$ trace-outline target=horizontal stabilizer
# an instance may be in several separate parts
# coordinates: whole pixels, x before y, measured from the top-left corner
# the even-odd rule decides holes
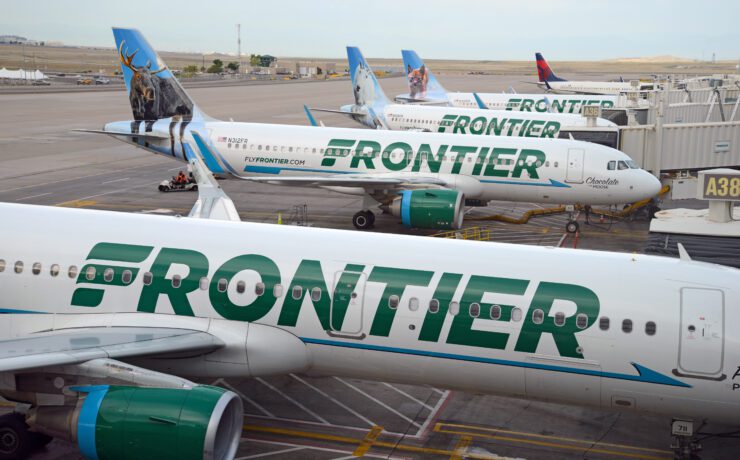
[[[79,132],[99,134],[104,134],[112,136],[121,136],[131,138],[139,138],[161,140],[169,140],[168,136],[161,134],[150,132],[144,134],[134,133],[119,132],[102,130],[84,129],[74,129],[71,131]]]

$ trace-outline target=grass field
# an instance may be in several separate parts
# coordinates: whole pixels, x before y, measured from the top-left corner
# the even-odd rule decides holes
[[[85,71],[108,74],[120,69],[115,48],[59,47],[37,47],[14,45],[0,45],[0,66],[10,69],[25,68],[37,68],[43,71],[78,73]],[[708,62],[685,60],[663,56],[646,58],[631,58],[597,61],[551,61],[551,65],[556,72],[566,74],[610,73],[641,74],[678,74],[697,75],[735,73],[735,61]],[[473,71],[494,74],[510,74],[535,75],[534,59],[527,61],[506,61],[484,60],[469,61],[449,60],[427,60],[426,62],[436,74],[460,74]],[[215,59],[220,59],[225,62],[234,61],[234,56],[219,54],[206,55],[163,51],[160,55],[171,69],[181,69],[188,65],[207,66]],[[345,58],[331,59],[284,57],[278,59],[278,65],[293,70],[298,62],[302,65],[317,65],[322,68],[326,62],[336,63],[337,71],[346,68],[347,63]],[[371,66],[403,68],[399,53],[399,59],[368,59]],[[342,47],[338,46],[339,53]]]

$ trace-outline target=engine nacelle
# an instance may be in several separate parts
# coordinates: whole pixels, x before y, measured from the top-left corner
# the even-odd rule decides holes
[[[241,399],[234,393],[217,387],[199,386],[187,389],[151,388],[101,385],[71,388],[85,394],[75,406],[44,406],[35,408],[30,412],[27,422],[36,431],[77,443],[82,454],[88,459],[111,460],[138,458],[155,458],[163,460],[194,460],[198,459],[227,460],[233,459],[237,450],[243,426],[243,408]]]
[[[432,189],[428,190],[406,190],[400,193],[400,197],[394,199],[390,206],[386,208],[393,216],[401,217],[403,226],[419,228],[440,229],[459,229],[462,225],[464,216],[463,212],[464,195],[456,190]]]

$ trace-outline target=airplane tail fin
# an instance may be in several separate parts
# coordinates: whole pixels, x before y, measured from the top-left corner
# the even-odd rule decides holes
[[[411,50],[402,50],[404,69],[407,75],[409,91],[409,98],[413,100],[426,100],[433,101],[442,100],[447,101],[447,93],[444,87],[438,81],[429,68],[425,64],[415,51]]]
[[[541,82],[548,82],[567,81],[563,79],[558,77],[557,77],[549,66],[547,62],[544,58],[541,53],[538,52],[535,54],[536,58],[536,62],[539,80]]]
[[[120,28],[113,28],[118,58],[120,63],[134,118],[138,121],[144,120],[151,123],[157,120],[179,117],[184,120],[189,120],[206,117],[187,94],[173,74],[140,32],[136,29]]]
[[[364,58],[359,48],[348,46],[347,53],[350,69],[350,73],[356,105],[361,106],[366,106],[377,112],[390,102],[389,101],[380,86],[376,76]]]

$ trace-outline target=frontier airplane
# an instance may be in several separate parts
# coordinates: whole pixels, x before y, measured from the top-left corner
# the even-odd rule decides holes
[[[555,138],[559,137],[563,138],[574,137],[573,132],[587,126],[589,120],[577,114],[566,114],[534,111],[513,113],[501,110],[484,110],[488,107],[467,108],[412,104],[394,104],[385,96],[374,73],[357,47],[347,47],[347,52],[355,104],[342,106],[340,110],[313,109],[346,115],[371,128],[463,134]],[[616,132],[616,124],[597,117],[594,128],[612,128]]]
[[[204,114],[188,96],[138,30],[114,28],[114,35],[135,120],[108,123],[99,131],[152,152],[183,161],[189,160],[197,149],[205,158],[207,166],[214,173],[257,182],[322,188],[363,197],[362,209],[352,217],[355,227],[362,229],[371,227],[376,217],[371,208],[381,205],[408,226],[427,228],[457,228],[462,224],[464,203],[484,204],[491,200],[578,204],[604,204],[627,203],[655,196],[660,190],[660,182],[618,150],[587,142],[553,139],[327,128],[217,121]]]
[[[610,109],[616,106],[619,101],[619,95],[568,95],[546,94],[463,92],[448,92],[439,82],[428,65],[427,66],[414,50],[402,50],[403,63],[407,73],[409,88],[409,93],[398,95],[395,99],[400,102],[442,105],[470,108],[474,107],[498,110],[547,113],[581,114],[583,106],[597,105],[604,109]]]
[[[222,378],[248,378],[301,372],[407,383],[673,417],[675,426],[690,432],[693,423],[740,424],[740,351],[736,326],[740,321],[740,270],[694,261],[639,255],[235,222],[239,215],[199,158],[190,159],[200,186],[200,200],[189,218],[0,203],[0,278],[0,397],[18,403],[17,412],[0,417],[0,456],[19,459],[55,437],[75,442],[86,459],[234,459],[243,426],[242,402],[234,392],[192,382]]]

